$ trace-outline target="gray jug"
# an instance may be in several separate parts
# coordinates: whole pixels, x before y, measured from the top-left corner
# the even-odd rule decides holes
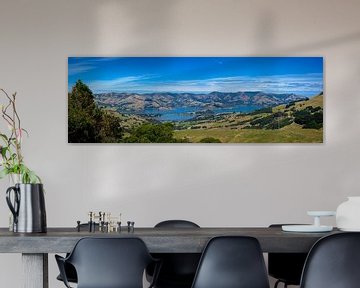
[[[42,184],[16,184],[16,185],[7,189],[6,194],[6,200],[9,207],[12,213],[14,218],[13,225],[13,232],[30,233],[43,233],[47,232],[45,203],[44,193]],[[12,192],[15,194],[11,197]],[[13,198],[13,202],[11,201]]]

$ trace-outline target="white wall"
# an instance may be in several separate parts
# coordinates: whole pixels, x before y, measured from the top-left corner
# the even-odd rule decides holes
[[[42,178],[46,188],[48,226],[73,226],[78,219],[85,220],[88,210],[104,210],[123,213],[125,220],[134,220],[137,226],[151,226],[165,218],[186,218],[197,222],[202,226],[265,226],[277,222],[310,222],[305,211],[313,209],[332,210],[349,195],[359,195],[360,155],[358,151],[360,142],[360,96],[360,21],[358,15],[360,0],[314,0],[299,1],[277,0],[182,0],[101,1],[91,0],[64,1],[34,0],[0,0],[0,86],[10,92],[17,91],[19,108],[24,126],[31,134],[24,144],[25,160]],[[325,56],[325,144],[283,145],[273,144],[201,145],[67,145],[67,56],[250,56],[254,55]],[[4,287],[19,287],[20,259],[19,255],[0,255],[0,278]],[[3,180],[0,185],[4,197],[0,203],[0,226],[7,226],[8,212],[4,198],[7,181]],[[54,278],[57,273],[51,256],[50,287],[62,287]]]

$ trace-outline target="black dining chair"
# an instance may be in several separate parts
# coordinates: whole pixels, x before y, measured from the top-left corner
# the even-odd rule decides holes
[[[284,287],[285,288],[289,285],[300,285],[300,281],[302,272],[307,255],[307,253],[268,253],[268,275],[278,280],[274,283],[274,288],[277,288],[280,283],[283,283]],[[282,225],[289,225],[287,224],[273,224],[268,227],[271,228],[281,228]]]
[[[356,288],[360,287],[360,232],[348,232],[329,235],[322,238],[316,242],[310,251],[306,261],[301,281],[300,288]]]
[[[196,271],[201,255],[200,253],[157,253],[152,255],[162,261],[162,266],[155,284],[155,288],[190,288],[192,284]],[[182,228],[186,229],[191,228],[196,229],[200,228],[199,225],[187,220],[166,220],[155,225],[155,229],[171,229]],[[147,279],[151,281],[153,274],[153,266],[151,265],[147,270]]]
[[[73,283],[77,283],[77,274],[75,269],[74,266],[69,263],[65,262],[64,265],[65,274],[67,278],[67,281]],[[89,228],[89,224],[87,223],[84,223],[80,224],[80,229],[83,230],[88,230]],[[60,273],[56,278],[58,280],[63,282],[63,279]],[[97,223],[95,223],[95,229],[99,230],[99,224]],[[67,253],[66,256],[67,258],[69,255],[69,253]]]
[[[192,288],[269,288],[267,273],[261,248],[257,239],[252,237],[244,236],[219,236],[211,239],[204,250],[195,277]]]
[[[68,257],[64,258],[58,255],[55,256],[60,272],[61,276],[66,287],[70,287],[65,270],[65,263],[69,263],[74,266],[77,274],[77,288],[92,288],[96,287],[107,288],[143,288],[143,274],[147,266],[152,263],[156,262],[159,264],[155,266],[154,281],[156,281],[156,276],[160,267],[160,262],[152,258],[144,242],[138,238],[103,238],[83,238],[78,241],[73,250]],[[152,282],[149,287],[154,287]]]

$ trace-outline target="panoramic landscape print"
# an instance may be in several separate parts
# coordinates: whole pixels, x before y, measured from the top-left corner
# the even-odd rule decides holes
[[[68,57],[68,143],[323,143],[323,57]]]

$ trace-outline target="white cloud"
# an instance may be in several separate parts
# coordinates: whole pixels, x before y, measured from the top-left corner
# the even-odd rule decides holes
[[[251,77],[247,76],[223,77],[195,80],[166,81],[162,82],[158,79],[154,79],[154,75],[149,75],[122,77],[112,80],[99,80],[88,83],[90,87],[95,93],[108,92],[134,92],[138,93],[161,92],[180,92],[207,93],[215,91],[224,92],[251,91],[261,91],[269,93],[291,93],[309,95],[317,93],[323,89],[323,83],[322,74],[303,74],[301,75],[278,75]]]
[[[88,63],[72,63],[74,64],[69,64],[68,69],[68,75],[74,75],[86,72],[95,68],[97,67],[93,66]]]
[[[90,89],[96,93],[107,92],[113,91],[116,92],[126,92],[130,90],[133,91],[134,89],[136,90],[139,86],[139,82],[140,84],[142,80],[143,81],[152,77],[148,75],[142,75],[140,76],[132,76],[120,77],[115,79],[109,80],[97,80],[88,82]]]
[[[113,61],[113,57],[96,57],[92,58],[87,58],[86,60],[82,60],[82,58],[78,58],[81,60],[80,62],[72,63],[68,65],[68,72],[69,76],[83,73],[93,69],[97,68],[99,64],[97,63],[102,62]]]

